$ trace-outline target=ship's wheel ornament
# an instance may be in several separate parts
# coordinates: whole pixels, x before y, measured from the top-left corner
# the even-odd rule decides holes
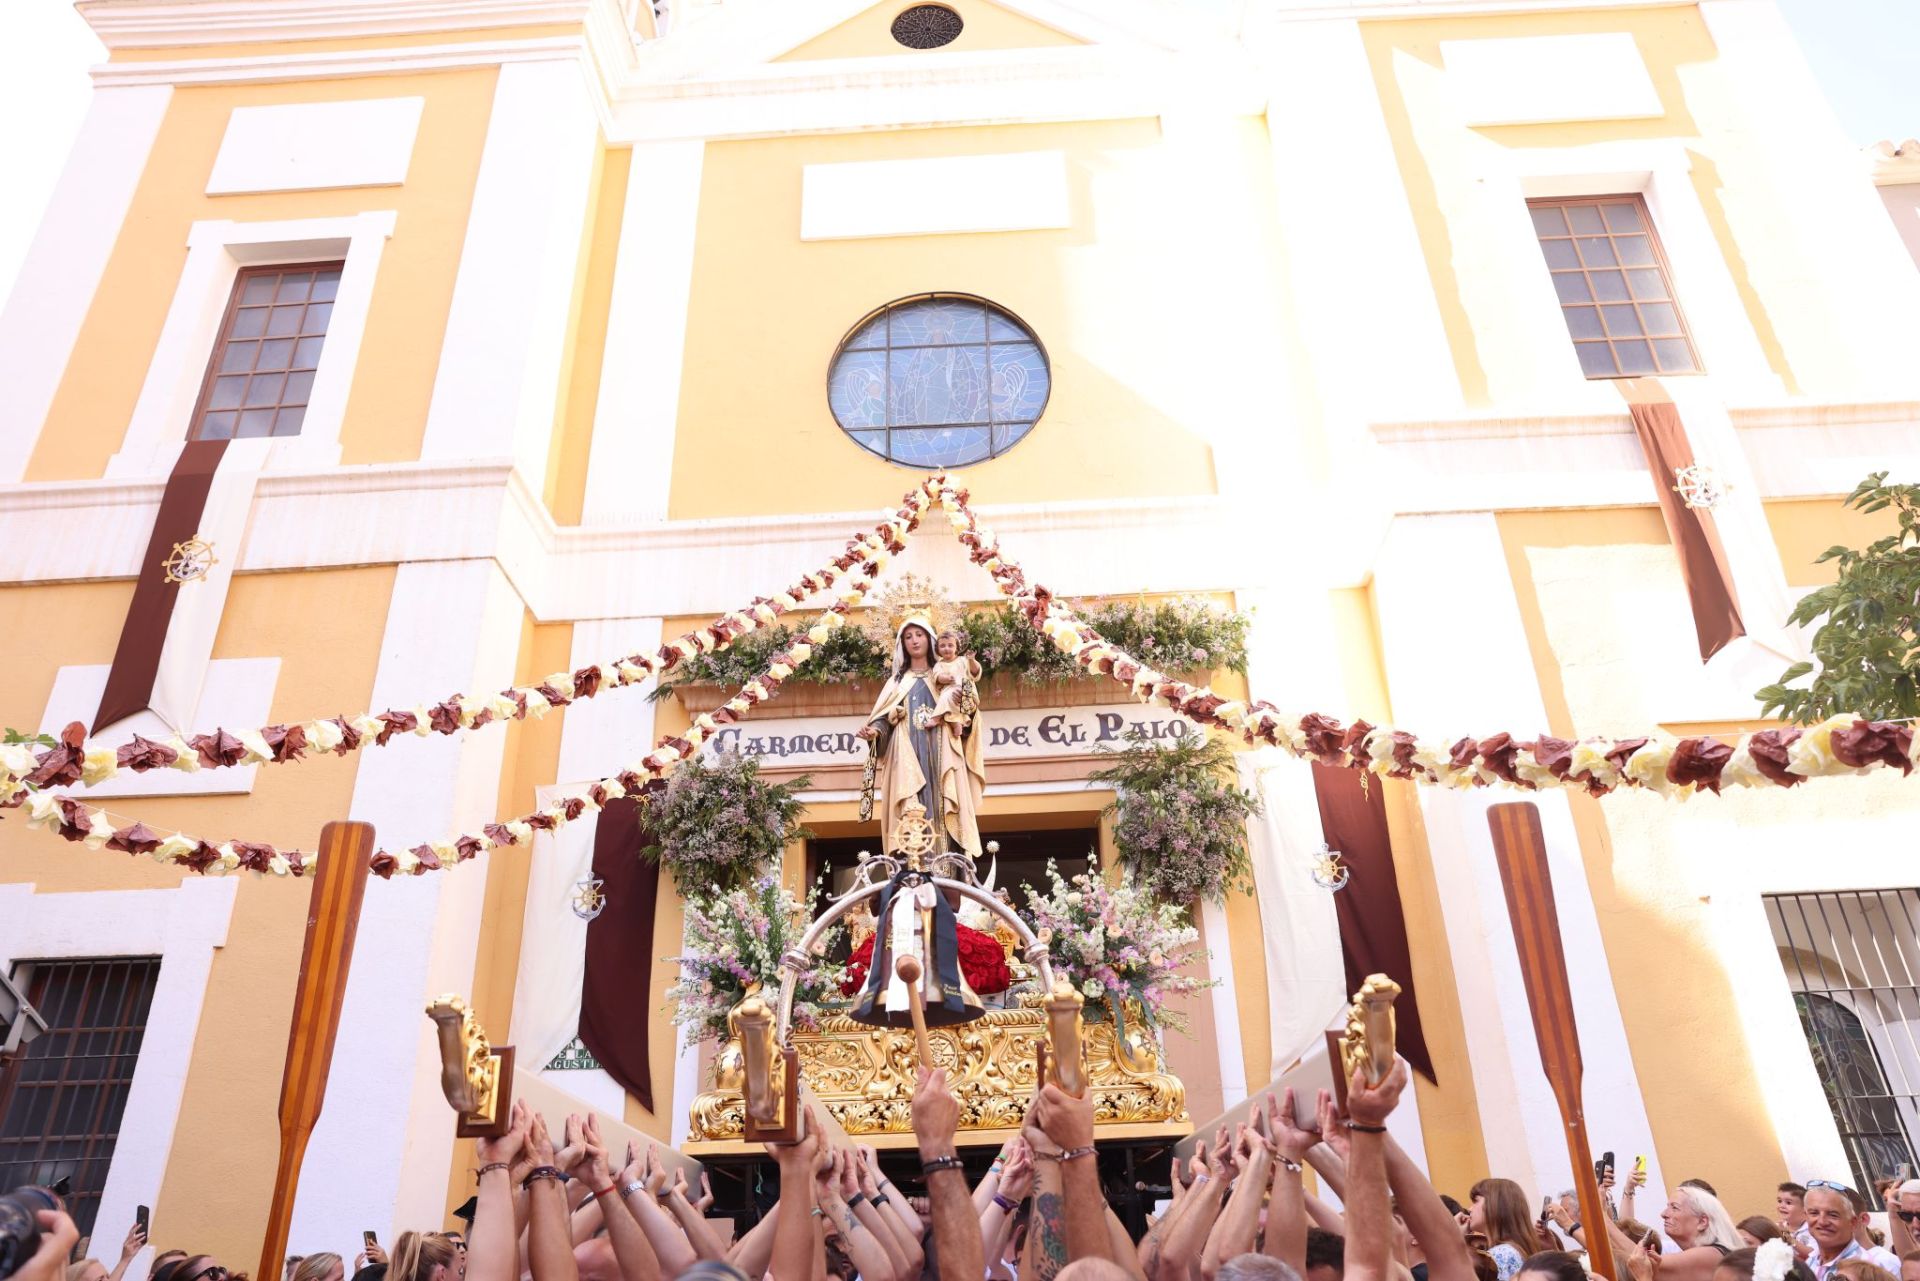
[[[171,552],[163,562],[166,582],[178,584],[205,579],[217,562],[212,542],[196,537],[174,544]]]
[[[588,878],[575,883],[570,896],[570,906],[577,917],[589,922],[593,921],[604,911],[607,900],[604,891],[604,881],[599,878]]]
[[[1349,884],[1350,870],[1342,861],[1340,853],[1323,842],[1316,856],[1311,878],[1317,885],[1332,892],[1337,892]]]
[[[1674,492],[1681,495],[1688,508],[1712,510],[1726,498],[1731,488],[1709,465],[1694,463],[1675,470]]]
[[[911,866],[920,867],[935,848],[935,837],[932,824],[918,805],[912,805],[895,825],[893,853],[906,858]]]

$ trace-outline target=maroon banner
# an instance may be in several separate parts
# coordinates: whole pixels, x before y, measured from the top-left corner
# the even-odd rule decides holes
[[[607,904],[599,917],[588,923],[579,1033],[583,1046],[615,1080],[647,1110],[653,1111],[649,1037],[651,972],[654,961],[654,920],[661,870],[657,864],[643,859],[640,851],[652,842],[641,826],[637,801],[626,797],[608,801],[597,818],[592,864],[594,877],[601,879]]]
[[[105,727],[148,708],[177,595],[185,584],[169,580],[164,566],[175,546],[197,536],[213,476],[229,443],[225,440],[187,441],[168,478],[150,538],[137,572],[135,592],[126,617],[92,729],[95,734]]]
[[[1746,634],[1724,548],[1711,510],[1689,507],[1675,487],[1677,471],[1694,464],[1695,458],[1675,404],[1664,402],[1630,403],[1630,414],[1650,470],[1669,536],[1678,555],[1695,622],[1700,654],[1703,663],[1734,639]]]
[[[1358,990],[1368,974],[1386,974],[1402,987],[1394,1006],[1399,1051],[1413,1068],[1437,1084],[1422,1024],[1383,798],[1385,783],[1349,769],[1313,763],[1312,769],[1324,840],[1340,853],[1349,871],[1349,882],[1334,897],[1349,992]]]

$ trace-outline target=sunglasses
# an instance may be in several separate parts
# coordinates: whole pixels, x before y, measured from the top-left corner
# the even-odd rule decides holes
[[[1893,1212],[1902,1220],[1910,1224],[1920,1221],[1920,1211],[1911,1211],[1897,1210]]]
[[[1853,1189],[1844,1183],[1823,1179],[1808,1179],[1805,1186],[1809,1188],[1821,1188],[1849,1194],[1853,1194]]]

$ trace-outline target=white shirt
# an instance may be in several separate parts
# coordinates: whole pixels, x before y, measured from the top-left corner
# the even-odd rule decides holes
[[[1850,1241],[1847,1247],[1830,1262],[1823,1261],[1821,1251],[1817,1243],[1807,1262],[1819,1281],[1825,1281],[1829,1274],[1838,1263],[1850,1258],[1862,1257],[1896,1277],[1900,1276],[1900,1263],[1899,1258],[1883,1248],[1875,1246],[1863,1246],[1857,1241]]]

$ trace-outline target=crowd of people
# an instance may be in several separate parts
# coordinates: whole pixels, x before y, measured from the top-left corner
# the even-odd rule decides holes
[[[1588,1244],[1604,1233],[1622,1281],[1920,1281],[1920,1179],[1878,1188],[1890,1211],[1885,1242],[1869,1223],[1866,1197],[1836,1180],[1781,1184],[1772,1214],[1735,1221],[1710,1185],[1696,1178],[1679,1185],[1653,1224],[1637,1216],[1644,1173],[1630,1173],[1615,1204],[1608,1172],[1603,1223],[1583,1222],[1575,1193],[1549,1198],[1539,1213],[1519,1184],[1493,1177],[1474,1184],[1464,1205],[1438,1193],[1386,1126],[1409,1080],[1404,1061],[1376,1085],[1355,1074],[1342,1111],[1324,1091],[1313,1108],[1298,1109],[1291,1091],[1265,1099],[1233,1133],[1220,1128],[1171,1170],[1170,1198],[1136,1241],[1106,1200],[1096,1168],[1093,1102],[1048,1083],[1036,1090],[1022,1128],[972,1187],[955,1142],[961,1109],[941,1070],[922,1070],[910,1109],[921,1169],[920,1193],[909,1197],[883,1172],[874,1150],[849,1144],[809,1109],[799,1141],[767,1146],[778,1173],[778,1201],[737,1240],[707,1217],[713,1193],[632,1146],[617,1162],[592,1117],[569,1117],[556,1141],[544,1120],[517,1104],[506,1134],[477,1142],[476,1191],[468,1233],[403,1232],[389,1252],[369,1238],[350,1272],[355,1281],[972,1281],[1591,1281]],[[41,1247],[14,1275],[28,1281],[117,1281],[146,1241],[136,1226],[113,1273],[96,1261],[68,1262],[77,1234],[64,1212],[40,1212]],[[150,1281],[246,1281],[213,1257],[171,1249],[154,1259]],[[288,1260],[284,1281],[348,1281],[344,1256],[327,1252]],[[1308,1167],[1329,1198],[1308,1189]]]

